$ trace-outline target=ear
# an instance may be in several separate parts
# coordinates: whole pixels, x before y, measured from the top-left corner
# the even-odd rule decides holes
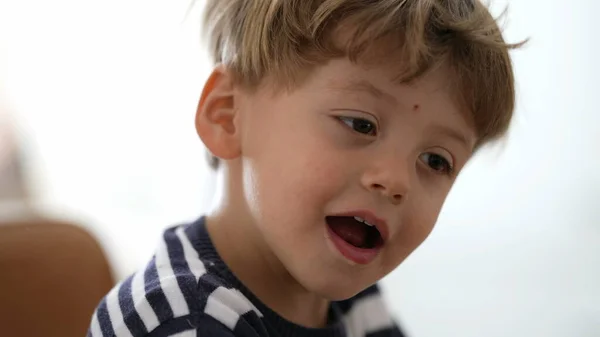
[[[195,121],[196,130],[199,136],[211,154],[219,158],[227,160],[239,157],[241,153],[240,149],[239,132],[236,121],[237,117],[235,102],[235,88],[233,79],[224,66],[218,66],[213,71],[205,84],[197,109]]]

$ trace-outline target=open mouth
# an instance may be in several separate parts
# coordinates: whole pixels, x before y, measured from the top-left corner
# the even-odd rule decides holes
[[[374,249],[382,247],[384,242],[381,234],[375,225],[369,223],[360,217],[352,216],[327,216],[325,220],[331,231],[344,241],[350,245],[360,249]]]

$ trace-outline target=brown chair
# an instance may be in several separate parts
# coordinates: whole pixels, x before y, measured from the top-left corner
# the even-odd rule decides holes
[[[101,299],[114,285],[114,280],[108,263],[102,250],[97,242],[88,232],[77,226],[68,223],[43,219],[0,222],[0,336],[15,337],[78,337],[85,336],[95,308]]]

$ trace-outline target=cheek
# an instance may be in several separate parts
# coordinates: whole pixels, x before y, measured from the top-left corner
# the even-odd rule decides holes
[[[444,190],[438,189],[438,193],[430,194],[422,194],[422,198],[418,200],[413,200],[411,207],[412,212],[409,215],[410,219],[407,220],[410,225],[411,229],[421,241],[429,235],[436,223],[446,197],[448,193]]]
[[[344,185],[343,171],[341,173],[341,166],[324,148],[306,143],[292,151],[280,151],[280,156],[269,158],[268,168],[264,167],[261,171],[262,188],[269,202],[279,204],[279,208],[290,213],[303,213],[322,210],[330,200],[335,198]]]
[[[417,200],[413,199],[406,209],[410,209],[410,211],[405,213],[402,220],[402,229],[398,236],[398,241],[394,242],[393,251],[390,255],[388,264],[394,266],[400,263],[422,244],[430,234],[434,227],[439,215],[443,202],[439,196],[437,199],[421,199]]]
[[[303,129],[297,126],[294,130],[271,130],[271,141],[264,141],[260,146],[263,150],[248,161],[245,179],[246,191],[250,194],[248,199],[253,203],[253,213],[260,212],[259,222],[279,223],[284,222],[290,227],[304,226],[315,221],[320,220],[327,205],[344,187],[343,158],[338,158],[329,144],[311,130]]]
[[[262,161],[263,166],[253,171],[257,173],[247,179],[252,181],[253,195],[250,206],[256,224],[260,227],[263,234],[272,249],[279,251],[279,256],[285,256],[285,246],[292,252],[310,247],[323,235],[323,228],[325,213],[330,202],[335,199],[344,184],[338,179],[330,160],[318,160],[322,152],[313,152],[305,147],[288,156],[287,152],[280,152],[280,156],[275,157],[276,153],[271,152],[268,159],[268,163]]]

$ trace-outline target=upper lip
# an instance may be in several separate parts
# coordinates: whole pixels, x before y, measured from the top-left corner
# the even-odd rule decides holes
[[[387,222],[383,219],[378,217],[372,212],[368,210],[357,210],[336,214],[333,216],[355,217],[359,217],[363,219],[370,224],[374,225],[379,232],[383,241],[387,241],[389,234],[389,228]]]

